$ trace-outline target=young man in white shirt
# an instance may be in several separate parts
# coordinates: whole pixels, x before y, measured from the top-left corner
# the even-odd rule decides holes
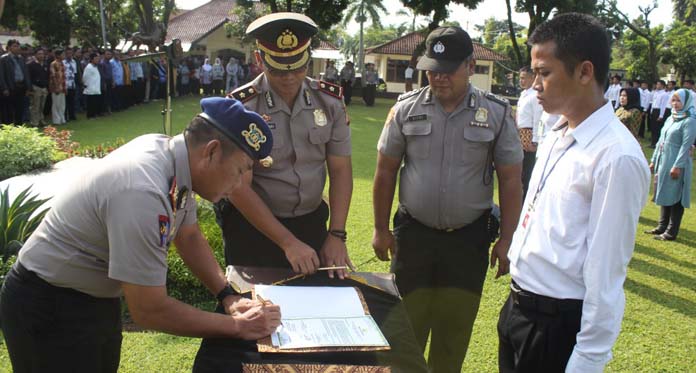
[[[536,91],[532,88],[532,84],[535,79],[535,75],[527,65],[519,70],[520,73],[519,84],[522,89],[517,105],[516,116],[516,122],[524,154],[522,173],[522,177],[523,193],[526,194],[529,182],[536,158],[537,145],[539,141],[538,134],[538,124],[543,110],[536,97]]]
[[[668,97],[665,92],[665,88],[666,84],[664,80],[659,80],[656,84],[656,88],[653,94],[649,122],[649,128],[651,132],[651,143],[650,147],[654,148],[659,137],[662,126],[664,122],[663,118],[664,114],[665,102]]]
[[[619,98],[621,87],[621,77],[618,75],[614,75],[611,79],[611,83],[604,94],[604,98],[610,101],[614,109],[618,108],[619,104]]]
[[[533,85],[544,111],[563,116],[538,150],[538,167],[534,170],[519,222],[508,255],[512,280],[510,295],[501,311],[498,324],[499,342],[499,367],[501,372],[602,372],[611,355],[611,349],[619,333],[625,302],[623,288],[627,266],[633,252],[638,218],[647,198],[650,176],[647,163],[638,142],[616,117],[610,103],[603,98],[602,86],[609,67],[610,49],[604,25],[589,15],[566,12],[538,26],[530,38],[532,67],[538,76]]]
[[[638,134],[640,138],[645,138],[645,129],[647,125],[649,117],[653,94],[651,90],[650,92],[649,86],[647,81],[640,82],[641,101],[641,105],[643,112]]]

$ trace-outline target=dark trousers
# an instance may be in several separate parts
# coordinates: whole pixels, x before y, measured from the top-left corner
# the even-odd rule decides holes
[[[657,229],[672,238],[676,238],[678,234],[684,212],[684,208],[681,202],[677,202],[677,203],[671,206],[661,206]]]
[[[341,80],[341,85],[343,89],[344,104],[349,105],[351,101],[352,95],[352,89],[353,91],[352,82],[349,80]]]
[[[653,108],[650,113],[649,124],[650,124],[651,140],[651,146],[653,147],[657,144],[660,134],[664,121],[658,121],[659,113],[659,109]]]
[[[526,196],[531,176],[536,160],[536,152],[530,152],[524,151],[522,174],[523,198]]]
[[[648,110],[642,112],[641,122],[638,131],[638,135],[641,139],[645,137],[645,133],[646,127],[649,128],[649,118],[651,110],[649,105]]]
[[[580,329],[582,312],[582,300],[562,300],[541,296],[518,289],[518,291],[513,290],[501,310],[497,326],[499,339],[499,372],[508,373],[564,372],[568,361],[576,344],[576,336]]]
[[[5,279],[0,295],[0,313],[2,314],[3,334],[14,373],[45,372],[116,372],[119,364],[121,341],[121,326],[120,303],[119,298],[96,298],[72,289],[58,287],[51,285],[23,267],[20,263],[16,263]]]
[[[65,115],[66,121],[72,120],[76,120],[75,113],[75,105],[76,91],[73,87],[73,89],[66,89]]]
[[[401,206],[394,216],[394,233],[398,250],[392,262],[392,270],[396,276],[396,282],[414,330],[416,338],[423,350],[431,333],[428,363],[431,373],[459,373],[467,351],[479,305],[488,263],[488,251],[490,244],[490,236],[487,230],[488,213],[466,227],[449,232],[434,229],[422,224],[409,215]]]
[[[107,113],[111,113],[113,105],[112,102],[113,90],[112,83],[113,81],[108,79],[104,79],[105,85],[104,89],[102,93],[102,104],[103,102],[102,112]]]
[[[231,265],[292,268],[285,255],[284,251],[249,223],[239,211],[230,203],[226,200],[222,200],[215,205],[216,221],[222,229],[226,264]],[[327,223],[329,215],[329,209],[326,203],[322,202],[316,210],[306,215],[292,218],[277,218],[295,237],[319,252],[327,236]]]
[[[21,125],[23,117],[25,106],[26,87],[22,84],[18,84],[17,86],[9,91],[9,96],[3,97],[2,104],[2,124],[10,124]]]
[[[367,84],[363,89],[363,99],[366,105],[369,106],[373,106],[375,101],[375,99],[376,85],[372,84]]]
[[[100,112],[100,106],[102,102],[101,95],[84,95],[86,99],[87,118],[92,118],[98,116]]]

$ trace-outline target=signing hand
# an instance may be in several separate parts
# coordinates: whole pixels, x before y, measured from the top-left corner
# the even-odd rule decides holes
[[[234,316],[242,314],[252,308],[256,306],[260,306],[262,302],[255,301],[239,296],[230,296],[225,298],[223,302],[225,311],[228,314]]]
[[[507,255],[511,241],[509,240],[499,239],[495,244],[492,251],[490,261],[490,268],[493,268],[498,261],[498,269],[495,277],[496,279],[503,276],[509,272],[509,260]]]
[[[671,178],[676,180],[677,179],[680,177],[681,173],[681,168],[679,168],[673,167],[672,169],[671,167],[670,174]]]
[[[293,269],[296,273],[311,274],[315,272],[319,266],[320,262],[315,250],[296,238],[290,245],[284,248],[285,254]]]
[[[651,162],[649,165],[650,172],[653,173],[654,173],[654,163]]]
[[[237,322],[239,326],[239,337],[248,340],[256,340],[270,335],[281,323],[281,315],[279,306],[270,304],[257,304],[246,311],[238,315],[232,316]]]
[[[354,270],[352,262],[351,262],[347,252],[347,248],[345,242],[339,238],[329,234],[324,242],[324,243],[320,252],[321,260],[322,265],[327,267],[340,266],[347,266]],[[334,271],[340,279],[344,279],[346,275],[346,271],[343,269],[338,270],[328,270],[328,274],[329,278],[334,278]]]
[[[380,260],[385,261],[390,261],[390,255],[392,258],[396,251],[395,244],[395,239],[392,232],[389,230],[378,230],[376,228],[373,234],[372,245],[376,255]]]

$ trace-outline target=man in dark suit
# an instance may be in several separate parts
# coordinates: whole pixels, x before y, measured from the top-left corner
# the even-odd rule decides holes
[[[30,79],[26,65],[20,54],[20,43],[15,39],[10,39],[7,43],[7,52],[0,57],[0,91],[2,98],[0,106],[2,113],[2,123],[13,123],[17,125],[21,125],[24,106],[24,98],[31,89]]]

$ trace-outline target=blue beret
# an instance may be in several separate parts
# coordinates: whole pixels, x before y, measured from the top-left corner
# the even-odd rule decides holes
[[[254,160],[260,160],[264,163],[269,163],[273,142],[272,134],[269,127],[263,118],[258,114],[245,108],[241,102],[235,99],[218,97],[203,98],[200,103],[202,111],[198,116],[202,118],[211,125],[224,134],[229,138],[250,156]]]

